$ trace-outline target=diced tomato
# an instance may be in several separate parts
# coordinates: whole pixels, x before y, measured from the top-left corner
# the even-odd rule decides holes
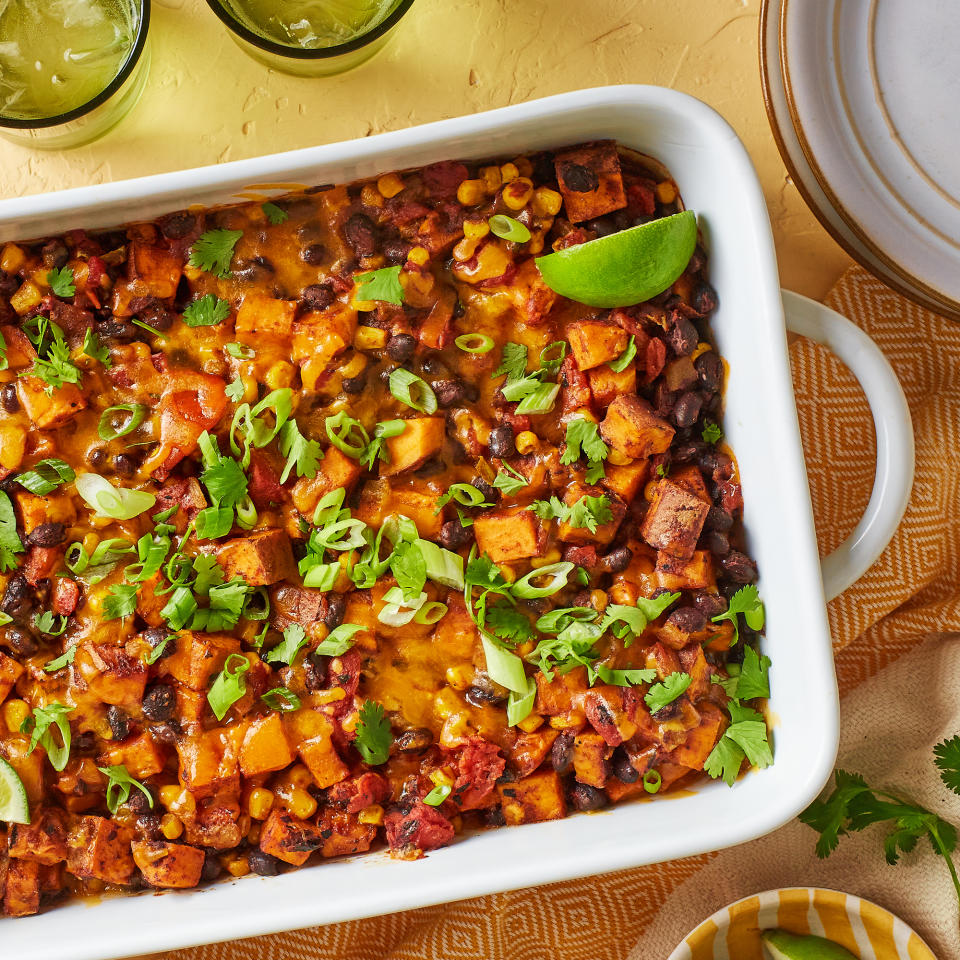
[[[502,774],[506,763],[497,746],[479,737],[471,737],[460,750],[458,758],[458,775],[450,798],[463,810],[477,809],[486,806],[485,800],[492,794],[497,780]]]
[[[418,800],[405,812],[399,809],[389,812],[384,819],[387,840],[391,850],[406,855],[432,850],[450,843],[455,835],[454,827],[446,817],[437,809]]]
[[[80,592],[78,584],[73,580],[67,577],[61,577],[56,579],[53,592],[52,605],[52,611],[56,614],[66,616],[73,614],[79,602]]]
[[[272,504],[279,504],[284,500],[285,492],[279,481],[279,475],[269,461],[260,454],[254,451],[251,456],[251,462],[247,473],[248,477],[248,492],[255,505],[260,509],[265,509]]]
[[[423,168],[422,173],[424,184],[432,197],[437,198],[451,197],[455,196],[460,183],[469,178],[469,170],[463,163],[450,161],[442,161]]]
[[[349,814],[357,813],[367,807],[384,802],[389,798],[391,791],[389,783],[380,775],[371,771],[335,784],[329,788],[327,795],[328,802],[333,806],[342,807]]]
[[[647,382],[652,382],[662,371],[666,362],[667,352],[666,343],[657,337],[652,337],[647,344],[645,355],[645,366]]]

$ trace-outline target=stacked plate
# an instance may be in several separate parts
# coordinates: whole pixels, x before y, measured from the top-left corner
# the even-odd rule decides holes
[[[926,0],[922,3],[905,3],[900,0],[765,0],[761,17],[760,55],[767,111],[781,154],[799,190],[823,225],[855,259],[898,291],[936,312],[960,321],[960,43],[960,13],[954,0]]]

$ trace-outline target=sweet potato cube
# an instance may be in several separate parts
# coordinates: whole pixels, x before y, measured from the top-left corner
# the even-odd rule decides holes
[[[18,917],[32,915],[38,913],[40,904],[40,864],[30,861],[11,858],[7,866],[5,891],[3,903],[4,914],[11,917]]]
[[[520,508],[486,514],[475,519],[474,530],[480,553],[488,555],[494,563],[509,562],[543,555],[546,543],[546,535],[537,517],[530,511]]]
[[[384,507],[384,516],[395,514],[407,517],[414,521],[421,536],[426,539],[435,539],[439,536],[443,521],[442,514],[435,513],[437,495],[407,488],[395,489],[391,488]],[[358,511],[355,515],[360,516]]]
[[[319,788],[324,789],[345,779],[349,773],[349,769],[340,757],[332,740],[333,728],[331,721],[322,714],[314,713],[316,717],[322,719],[324,727],[299,743],[297,750],[302,760],[309,770]]]
[[[605,477],[600,480],[600,484],[607,490],[618,495],[625,503],[629,504],[641,490],[646,480],[648,473],[648,461],[640,460],[623,466],[605,465]]]
[[[209,796],[221,790],[235,788],[239,782],[238,757],[242,732],[239,728],[231,727],[190,734],[179,738],[176,745],[179,756],[179,774],[181,783],[198,797]]]
[[[97,816],[85,816],[78,819],[68,836],[67,869],[77,877],[98,879],[107,883],[127,884],[135,868],[131,852],[132,830],[112,820]]]
[[[506,825],[515,825],[564,818],[567,812],[566,802],[562,784],[557,773],[552,770],[540,770],[526,777],[511,783],[498,783],[497,789],[500,799]]]
[[[47,523],[61,523],[68,527],[78,519],[73,498],[66,494],[56,493],[43,497],[32,494],[25,490],[18,490],[14,496],[20,515],[24,533],[28,534],[41,525]]]
[[[4,701],[24,671],[24,667],[12,658],[1,652],[0,653],[0,704]]]
[[[609,365],[603,364],[592,369],[587,373],[593,399],[597,407],[603,408],[608,406],[619,395],[632,395],[636,393],[636,370],[635,365],[631,363],[623,371],[617,372],[611,369]]]
[[[347,456],[331,444],[326,450],[317,475],[312,478],[300,478],[294,485],[291,491],[291,496],[298,511],[306,517],[310,517],[322,497],[335,489],[344,488],[346,497],[350,494],[361,473],[361,468],[357,460]]]
[[[588,729],[577,735],[574,741],[573,760],[576,780],[602,790],[609,775],[609,759],[612,754],[613,749],[600,734]]]
[[[157,661],[157,670],[162,675],[170,676],[184,686],[197,691],[205,692],[213,675],[221,671],[228,656],[240,652],[239,640],[229,634],[217,633],[195,633],[184,629],[170,643],[177,645],[172,654]]]
[[[478,640],[478,635],[475,624],[468,613],[461,594],[457,592],[451,592],[447,597],[448,611],[434,629],[433,638],[437,649],[445,651],[445,655],[454,660],[468,660],[472,659]]]
[[[668,450],[674,436],[675,431],[667,422],[656,416],[650,404],[638,396],[632,394],[617,397],[610,404],[600,428],[603,439],[622,454],[633,459],[645,459]]]
[[[607,744],[615,747],[632,737],[638,728],[631,717],[632,709],[628,709],[624,696],[623,688],[607,685],[596,685],[583,696],[583,707],[587,718],[594,730],[601,735]]]
[[[61,891],[64,885],[64,867],[63,863],[58,863],[54,864],[40,864],[39,879],[41,894],[50,893],[55,893]]]
[[[77,648],[74,659],[74,668],[88,685],[89,691],[93,697],[131,712],[138,710],[142,701],[147,681],[148,669],[142,661],[129,655],[124,648],[107,643],[84,641]]]
[[[713,670],[706,660],[701,642],[693,641],[678,652],[682,670],[691,677],[692,681],[687,691],[687,695],[692,702],[696,703],[711,690]]]
[[[445,435],[445,419],[441,417],[419,417],[405,420],[405,429],[400,435],[386,439],[385,446],[389,457],[388,461],[381,464],[380,469],[381,476],[390,476],[419,467],[427,460],[441,450]]]
[[[606,495],[612,518],[608,523],[598,524],[595,532],[586,527],[574,527],[565,522],[560,523],[558,529],[558,539],[566,543],[581,544],[607,545],[612,541],[621,522],[626,513],[626,504],[616,495]],[[584,497],[589,496],[594,497],[604,495],[604,490],[574,482],[569,485],[564,495],[564,502],[571,507]]]
[[[568,324],[566,331],[572,353],[580,370],[587,371],[616,359],[627,348],[628,334],[623,328],[607,320],[597,319],[584,319]]]
[[[176,505],[177,509],[167,522],[176,527],[177,533],[183,534],[190,520],[194,519],[197,513],[208,506],[207,501],[199,482],[195,477],[171,477],[166,480],[157,494],[155,512],[160,513]]]
[[[248,536],[228,541],[218,551],[218,559],[227,580],[238,577],[253,586],[267,585],[283,580],[295,579],[297,569],[288,535],[280,529],[271,529],[252,533]]]
[[[374,604],[369,590],[352,590],[346,596],[346,605],[344,617],[344,622],[363,628],[353,636],[354,647],[376,653],[378,647],[376,632],[381,625],[377,622]]]
[[[151,627],[159,627],[164,625],[165,621],[161,613],[169,600],[169,594],[159,594],[155,591],[166,586],[160,574],[156,573],[141,584],[137,594],[136,610],[138,615]]]
[[[18,327],[10,325],[0,325],[0,334],[6,344],[5,355],[7,359],[7,368],[14,372],[32,365],[36,355],[36,350],[24,332]]]
[[[177,844],[164,841],[139,840],[132,844],[133,859],[147,883],[156,888],[188,888],[196,886],[200,881],[206,853],[202,849],[184,844]]]
[[[508,751],[510,767],[519,777],[527,776],[537,769],[546,757],[560,732],[545,725],[532,733],[521,733]]]
[[[687,559],[693,555],[705,521],[710,509],[710,504],[668,478],[664,478],[657,483],[651,503],[641,526],[641,534],[650,545],[675,557]]]
[[[312,822],[301,820],[275,806],[262,826],[260,834],[260,849],[264,852],[292,865],[299,866],[306,862],[312,852],[320,848],[323,842],[320,829]]]
[[[336,302],[325,310],[306,313],[294,322],[291,360],[301,365],[301,376],[305,389],[312,390],[332,359],[342,352],[352,343],[358,320],[357,309],[353,306]]]
[[[725,719],[721,710],[713,703],[705,703],[699,707],[700,719],[699,725],[686,732],[686,737],[671,753],[671,761],[696,770],[702,770],[707,758],[715,746],[725,724]]]
[[[18,396],[24,411],[31,422],[40,430],[52,429],[63,425],[68,422],[78,413],[87,407],[87,400],[78,387],[70,383],[54,389],[50,395],[46,394],[47,384],[42,380],[33,376],[22,376],[17,381]]]
[[[174,297],[182,274],[183,266],[183,257],[166,248],[147,244],[135,240],[130,242],[129,261],[131,279],[138,281],[136,285],[138,294],[145,294],[161,299],[169,299]]]
[[[658,552],[655,572],[658,585],[662,588],[672,591],[702,589],[714,589],[716,584],[712,558],[708,551],[695,550],[689,558],[679,558],[663,551]]]
[[[30,825],[11,824],[9,829],[8,846],[10,856],[43,864],[53,864],[67,860],[66,829],[62,813],[55,808],[45,808],[38,811],[33,811]]]
[[[376,836],[377,830],[374,825],[361,823],[355,815],[339,811],[326,811],[318,823],[323,841],[319,851],[324,858],[354,854],[367,851]]]
[[[555,156],[555,168],[559,187],[564,199],[564,205],[567,219],[575,223],[596,218],[626,206],[627,202],[616,144],[608,140],[584,145],[563,151]]]
[[[287,739],[279,713],[272,713],[253,721],[247,729],[240,750],[240,769],[244,776],[251,777],[282,769],[293,762],[294,756]]]
[[[247,293],[237,312],[236,321],[236,332],[269,336],[279,339],[288,339],[292,334],[297,302],[292,300],[277,299],[259,294]]]
[[[579,709],[583,695],[588,688],[586,670],[582,667],[578,667],[564,674],[555,674],[552,681],[539,671],[534,675],[537,686],[537,695],[535,705],[535,712],[544,716],[554,716],[567,713],[574,709]]]
[[[143,779],[160,774],[165,768],[167,755],[163,746],[154,740],[147,732],[112,745],[98,758],[101,766],[123,765],[134,778]]]
[[[710,504],[711,498],[702,473],[697,467],[691,464],[685,467],[671,470],[669,478],[672,482],[682,487],[700,499]]]

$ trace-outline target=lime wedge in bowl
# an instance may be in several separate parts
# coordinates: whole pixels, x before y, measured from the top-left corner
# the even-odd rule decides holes
[[[667,289],[684,271],[695,249],[697,238],[696,216],[690,211],[685,211],[536,258],[536,265],[548,287],[564,297],[591,306],[609,308],[630,306],[646,301]]]
[[[813,935],[800,935],[777,929],[762,931],[761,937],[771,960],[857,960],[854,954],[833,941]]]
[[[11,823],[30,824],[30,815],[27,795],[23,784],[13,767],[5,760],[0,757],[0,821]]]

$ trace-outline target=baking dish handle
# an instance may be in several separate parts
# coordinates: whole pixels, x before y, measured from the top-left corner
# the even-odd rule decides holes
[[[910,497],[914,475],[914,437],[910,413],[901,385],[885,356],[869,336],[845,317],[804,296],[784,290],[782,294],[787,328],[793,333],[809,338],[826,347],[844,363],[860,383],[871,409],[876,432],[876,474],[868,506],[850,536],[822,561],[822,577],[826,599],[831,600],[857,581],[879,557],[893,536],[903,516]]]

